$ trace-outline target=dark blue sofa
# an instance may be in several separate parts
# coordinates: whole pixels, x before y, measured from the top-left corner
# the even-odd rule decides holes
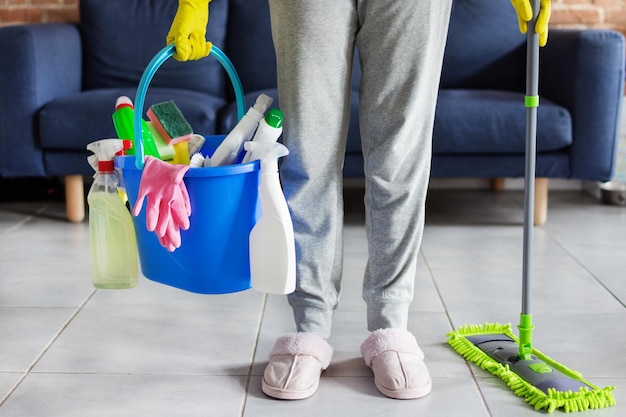
[[[81,24],[46,24],[13,26],[0,29],[0,75],[3,85],[0,95],[0,177],[65,177],[69,220],[80,221],[84,215],[83,177],[93,173],[86,161],[86,143],[102,138],[115,137],[111,116],[116,98],[121,95],[133,97],[140,77],[151,57],[162,48],[178,0],[80,0]],[[524,176],[524,129],[525,37],[518,32],[515,13],[509,0],[455,0],[453,9],[435,121],[432,175],[436,177],[474,177],[493,178]],[[624,74],[624,39],[618,32],[606,30],[551,30],[548,44],[541,52],[541,66],[537,177],[607,181],[612,175]],[[230,57],[237,69],[250,102],[262,91],[276,98],[276,72],[267,0],[212,0],[207,37]],[[145,104],[174,99],[196,132],[208,135],[226,132],[235,122],[234,95],[226,74],[216,60],[211,58],[182,64],[170,58],[153,79]],[[346,178],[364,175],[357,116],[359,71],[357,57],[354,69],[352,115],[344,169]]]

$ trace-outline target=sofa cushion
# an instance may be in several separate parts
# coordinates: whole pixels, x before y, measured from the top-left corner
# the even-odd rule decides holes
[[[268,0],[230,0],[229,4],[227,38],[226,51],[238,72],[245,92],[249,92],[276,87],[276,71],[275,52],[272,39]]]
[[[526,114],[523,94],[503,91],[481,90],[444,89],[439,92],[435,119],[433,149],[435,154],[490,154],[525,153]],[[538,109],[537,151],[542,152],[562,149],[572,144],[572,120],[568,110],[543,98]]]
[[[509,178],[525,177],[525,154],[512,154],[510,155],[462,155],[435,155],[432,162],[431,177],[439,177],[496,178],[500,177]],[[571,167],[569,153],[565,151],[558,152],[542,153],[537,155],[535,174],[537,178],[571,178]]]
[[[128,87],[136,87],[145,68],[155,54],[165,46],[167,34],[177,9],[178,0],[80,0],[80,12],[84,62],[84,84],[84,89]],[[202,60],[180,63],[171,58],[159,69],[151,84],[155,86],[184,88],[221,96],[225,92],[227,76],[217,60],[210,57]],[[207,38],[220,48],[224,44],[227,13],[227,0],[213,0],[211,4]]]
[[[524,81],[525,65],[525,47],[526,37],[519,32],[515,8],[508,2],[489,0],[455,0],[452,7],[449,30],[445,52],[441,83],[442,88],[471,88],[517,90],[524,91],[524,85],[519,83]]]
[[[68,96],[52,101],[43,107],[39,115],[39,124],[41,135],[41,146],[45,149],[58,149],[75,150],[85,149],[88,143],[98,139],[117,137],[112,120],[112,116],[117,98],[122,95],[128,95],[133,101],[135,96],[135,89],[99,89]],[[169,100],[173,100],[179,108],[196,133],[207,135],[215,134],[217,112],[226,104],[223,98],[210,96],[200,92],[153,87],[147,92],[145,108],[143,114],[146,120],[145,111],[153,104]]]

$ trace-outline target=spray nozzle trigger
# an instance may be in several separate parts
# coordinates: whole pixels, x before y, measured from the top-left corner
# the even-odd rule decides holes
[[[104,172],[113,172],[113,164],[112,162],[115,158],[116,154],[123,149],[123,141],[119,139],[103,139],[92,142],[87,145],[87,149],[95,154],[95,161],[93,155],[88,157],[88,161],[93,168],[95,162],[97,161],[97,171]]]
[[[244,148],[252,153],[250,160],[261,160],[261,170],[268,169],[277,170],[277,160],[281,157],[288,155],[289,151],[287,147],[280,143],[276,142],[270,143],[250,141],[244,143]]]

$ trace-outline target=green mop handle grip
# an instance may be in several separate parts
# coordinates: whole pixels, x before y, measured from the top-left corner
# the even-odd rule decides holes
[[[520,323],[518,327],[519,333],[519,350],[518,355],[519,359],[524,360],[532,360],[532,334],[534,329],[534,325],[532,323],[532,315],[521,314],[520,319]]]

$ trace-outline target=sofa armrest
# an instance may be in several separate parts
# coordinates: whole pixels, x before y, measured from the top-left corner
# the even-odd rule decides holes
[[[40,108],[51,100],[77,92],[81,89],[82,58],[80,34],[77,25],[61,23],[59,24],[40,24],[12,26],[0,28],[0,49],[2,56],[0,63],[0,79],[3,85],[0,97],[0,175],[5,177],[46,176],[42,152],[39,145],[37,115]]]
[[[624,82],[624,36],[618,32],[609,30],[551,30],[547,47],[541,49],[540,62],[540,95],[567,108],[571,113],[574,122],[570,172],[572,178],[599,181],[608,181],[613,173]]]

